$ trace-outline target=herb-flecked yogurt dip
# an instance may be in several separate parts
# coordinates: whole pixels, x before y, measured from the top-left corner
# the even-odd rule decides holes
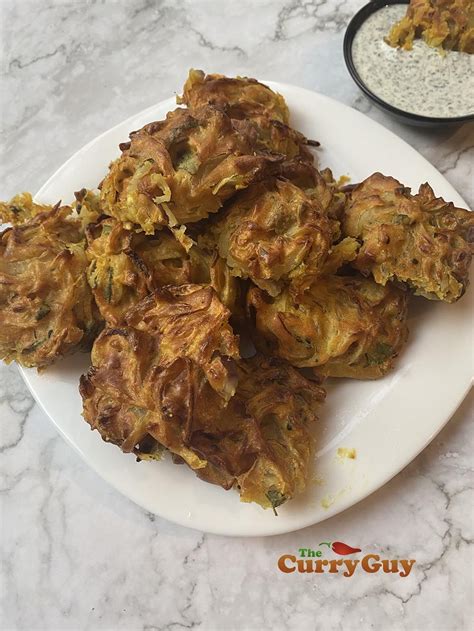
[[[474,114],[474,56],[467,53],[454,51],[440,51],[430,47],[422,40],[415,40],[411,51],[393,48],[384,41],[392,26],[405,15],[406,5],[395,4],[384,7],[369,16],[356,33],[352,46],[352,59],[358,74],[369,90],[385,102],[406,112],[434,118],[451,118]]]

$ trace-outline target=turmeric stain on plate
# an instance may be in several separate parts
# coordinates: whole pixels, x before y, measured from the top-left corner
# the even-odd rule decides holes
[[[357,457],[357,453],[355,448],[338,448],[337,451],[337,459],[342,462],[346,459],[355,460]]]
[[[333,495],[334,494],[328,494],[321,499],[321,505],[324,509],[328,509],[329,508],[343,495],[349,490],[351,490],[349,486],[348,488],[341,489],[340,491]]]

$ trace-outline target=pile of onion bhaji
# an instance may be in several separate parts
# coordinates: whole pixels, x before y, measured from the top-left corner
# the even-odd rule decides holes
[[[317,145],[289,126],[289,110],[282,96],[253,79],[224,77],[191,70],[175,111],[131,134],[95,192],[81,189],[70,206],[36,204],[26,192],[0,205],[0,221],[11,224],[0,235],[0,358],[43,369],[68,353],[91,348],[91,368],[80,380],[84,419],[106,440],[142,460],[157,460],[167,449],[176,463],[188,465],[202,479],[239,492],[241,500],[274,509],[304,491],[311,473],[318,411],[326,395],[322,384],[326,376],[376,380],[390,371],[407,340],[407,310],[411,293],[450,303],[459,299],[466,289],[472,252],[474,215],[437,197],[426,183],[414,194],[394,178],[376,173],[357,185],[341,186],[328,169],[318,171],[310,148]],[[254,340],[255,355],[243,358],[241,340]]]

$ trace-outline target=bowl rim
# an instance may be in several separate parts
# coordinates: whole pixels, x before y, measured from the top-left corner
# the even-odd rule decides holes
[[[396,107],[385,101],[379,97],[369,89],[358,73],[352,57],[352,46],[355,36],[362,25],[372,14],[387,6],[395,4],[409,4],[409,0],[370,0],[367,4],[362,7],[351,19],[346,29],[343,42],[343,51],[345,63],[351,77],[361,90],[367,96],[383,109],[401,118],[407,118],[414,122],[437,125],[462,123],[474,121],[474,113],[455,117],[432,117],[413,113]]]

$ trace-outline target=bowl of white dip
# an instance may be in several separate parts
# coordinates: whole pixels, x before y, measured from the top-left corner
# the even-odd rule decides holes
[[[456,124],[474,120],[474,55],[456,51],[440,51],[427,45],[422,39],[414,39],[412,51],[391,47],[384,40],[393,25],[405,16],[408,0],[372,0],[353,17],[346,30],[344,41],[344,57],[349,72],[358,86],[377,106],[407,123],[426,126]]]

